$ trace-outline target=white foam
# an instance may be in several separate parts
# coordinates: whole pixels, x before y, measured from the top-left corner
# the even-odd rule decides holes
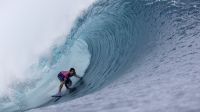
[[[28,74],[23,74],[26,69],[31,65],[36,62],[36,61],[43,53],[47,52],[57,38],[61,37],[66,36],[72,25],[74,20],[80,14],[82,10],[89,6],[94,0],[85,0],[87,1],[79,0],[63,0],[59,1],[53,0],[28,0],[30,1],[24,0],[20,0],[16,1],[12,0],[6,1],[0,1],[1,6],[0,11],[0,56],[1,54],[0,61],[0,96],[7,92],[7,87],[11,84],[13,80],[25,80],[27,75]]]

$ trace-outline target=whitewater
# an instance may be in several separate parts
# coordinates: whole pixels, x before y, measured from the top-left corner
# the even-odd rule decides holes
[[[21,81],[10,88],[12,93],[4,97],[0,97],[0,111],[7,112],[19,112],[23,111],[34,112],[55,112],[59,111],[76,112],[168,112],[200,112],[200,77],[199,73],[200,57],[200,18],[200,0],[98,0],[88,2],[83,11],[73,17],[76,17],[75,21],[70,21],[71,25],[70,30],[63,39],[55,38],[60,42],[50,43],[51,47],[49,52],[39,56],[36,62],[26,68],[25,74],[29,71],[35,77],[26,77],[27,82]],[[55,103],[50,96],[57,92],[59,83],[56,78],[57,72],[71,67],[76,68],[79,75],[83,77],[84,83],[78,84],[76,78],[73,78],[74,86],[79,85],[78,90],[72,93],[68,93],[68,91],[63,90],[64,97]]]

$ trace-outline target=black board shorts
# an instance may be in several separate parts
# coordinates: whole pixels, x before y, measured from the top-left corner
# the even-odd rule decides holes
[[[61,82],[64,81],[64,77],[65,78],[61,72],[58,74],[58,78]],[[67,85],[71,86],[72,84],[72,80],[71,82],[70,78],[67,78],[66,82],[65,80],[65,85]]]

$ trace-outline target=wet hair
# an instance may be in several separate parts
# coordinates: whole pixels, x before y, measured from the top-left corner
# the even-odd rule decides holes
[[[74,68],[70,68],[70,71],[75,71],[75,69]]]
[[[70,72],[73,71],[74,71],[74,74],[76,74],[75,69],[74,68],[70,68],[69,72],[70,70]]]

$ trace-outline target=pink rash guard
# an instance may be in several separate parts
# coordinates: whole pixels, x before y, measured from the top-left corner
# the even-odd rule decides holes
[[[71,76],[69,71],[61,71],[61,72],[65,79],[66,77],[66,79],[69,78]]]

